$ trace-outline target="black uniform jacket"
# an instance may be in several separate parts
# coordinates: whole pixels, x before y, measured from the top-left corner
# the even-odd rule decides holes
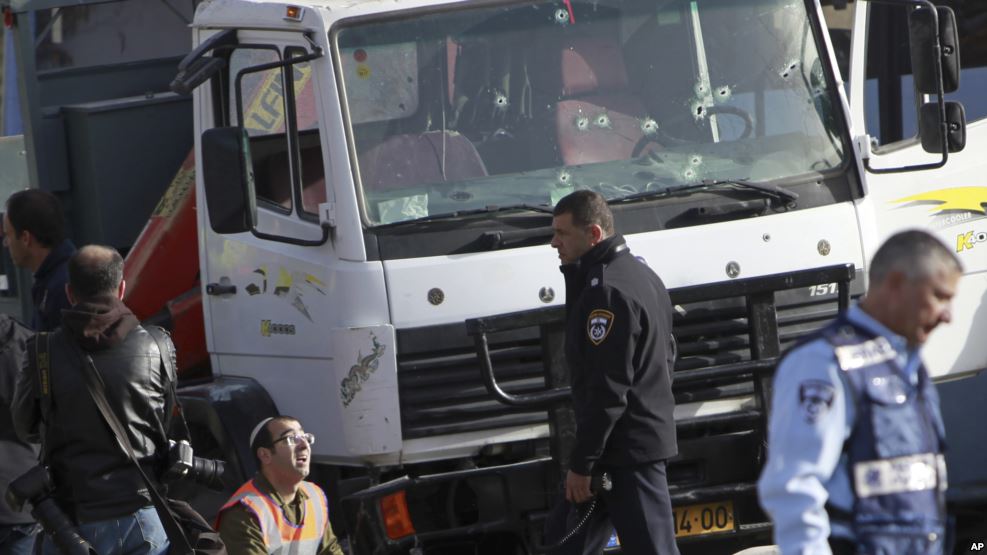
[[[63,509],[82,523],[121,517],[151,504],[145,484],[103,419],[87,390],[82,359],[69,342],[73,341],[92,357],[105,385],[107,400],[125,428],[136,455],[152,479],[159,475],[166,462],[169,432],[165,429],[178,419],[170,417],[177,413],[168,393],[175,377],[161,359],[156,342],[124,304],[114,297],[102,297],[77,304],[63,313],[62,326],[49,336],[51,411],[43,410],[43,397],[37,367],[36,338],[29,339],[27,365],[18,377],[12,409],[15,427],[24,440],[43,442],[56,488],[55,495]],[[165,340],[165,356],[174,356],[174,347]]]
[[[663,460],[678,454],[673,414],[674,400],[671,389],[671,372],[675,354],[672,336],[672,307],[666,288],[658,276],[643,262],[632,256],[621,236],[617,235],[600,242],[573,264],[562,266],[566,284],[567,312],[566,357],[572,376],[572,393],[577,425],[577,437],[571,460],[571,470],[588,476],[596,463],[618,467]]]

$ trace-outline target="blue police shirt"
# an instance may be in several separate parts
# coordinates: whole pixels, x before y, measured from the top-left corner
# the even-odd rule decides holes
[[[853,497],[843,446],[854,424],[855,408],[845,394],[843,382],[832,346],[823,338],[818,338],[790,352],[776,370],[769,423],[768,459],[758,483],[759,501],[774,523],[774,540],[783,554],[830,555],[828,536],[852,539],[852,531],[838,523],[832,529],[824,506],[827,502],[841,509],[852,511]],[[918,369],[921,363],[917,348],[909,349],[905,338],[892,332],[855,305],[848,310],[847,317],[856,324],[888,340],[897,353],[896,361],[913,385],[918,383]]]

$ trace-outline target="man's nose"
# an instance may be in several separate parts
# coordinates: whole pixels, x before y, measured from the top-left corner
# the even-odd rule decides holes
[[[941,312],[940,317],[940,322],[945,323],[950,323],[952,319],[952,313],[951,302],[945,306]]]

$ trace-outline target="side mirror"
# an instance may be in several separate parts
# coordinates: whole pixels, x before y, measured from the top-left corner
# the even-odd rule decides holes
[[[257,211],[253,170],[247,133],[241,127],[223,127],[206,130],[202,135],[201,144],[203,178],[208,215],[212,229],[219,234],[239,233],[253,230],[257,219]]]
[[[936,54],[938,50],[942,68],[942,79],[943,93],[955,92],[959,88],[960,70],[959,44],[955,16],[951,8],[940,5],[934,13],[926,7],[917,8],[909,14],[910,53],[915,89],[919,94],[939,94],[938,79],[936,72]],[[937,44],[936,38],[937,32],[939,40]]]
[[[939,107],[938,103],[933,102],[922,105],[919,111],[919,123],[922,148],[928,153],[939,153],[944,152],[941,135],[942,133]],[[946,145],[950,154],[964,150],[966,137],[965,130],[965,111],[963,105],[958,102],[945,102],[946,122],[947,126],[946,139]]]

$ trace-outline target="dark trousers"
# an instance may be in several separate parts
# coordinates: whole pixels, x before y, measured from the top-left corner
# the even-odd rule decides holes
[[[607,469],[613,484],[612,490],[598,495],[593,512],[581,530],[552,553],[568,555],[597,555],[601,553],[610,537],[611,531],[616,529],[624,555],[678,555],[678,550],[675,542],[673,518],[667,482],[665,460],[636,466]],[[546,522],[545,537],[546,544],[555,544],[570,533],[583,518],[590,503],[579,506],[566,502],[564,496],[552,510]]]

